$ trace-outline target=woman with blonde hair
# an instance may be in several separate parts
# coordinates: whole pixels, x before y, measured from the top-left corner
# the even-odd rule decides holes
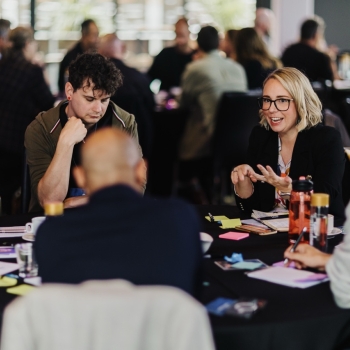
[[[250,90],[263,87],[262,84],[264,80],[274,69],[282,67],[282,65],[279,60],[270,54],[264,42],[254,28],[242,28],[237,34],[235,39],[236,61],[244,67],[246,72],[248,83],[248,87]]]
[[[292,189],[292,181],[302,176],[308,176],[312,177],[315,192],[329,193],[330,197],[330,203],[329,212],[335,216],[338,225],[344,220],[344,208],[342,198],[342,180],[345,162],[345,157],[339,132],[333,128],[322,125],[321,102],[313,90],[309,81],[301,72],[294,68],[281,68],[271,73],[263,83],[263,95],[259,100],[261,124],[253,128],[249,141],[248,164],[236,165],[231,174],[231,179],[234,185],[237,203],[240,208],[247,212],[253,209],[269,211],[278,206],[286,206],[285,199]]]

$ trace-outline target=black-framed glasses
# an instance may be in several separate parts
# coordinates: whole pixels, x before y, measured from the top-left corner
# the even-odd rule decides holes
[[[279,98],[275,100],[272,100],[268,98],[263,97],[259,97],[261,98],[258,98],[258,104],[260,108],[261,109],[265,111],[269,110],[271,106],[272,102],[273,102],[275,106],[278,111],[286,111],[289,109],[290,105],[290,101],[293,101],[293,99],[283,98]]]

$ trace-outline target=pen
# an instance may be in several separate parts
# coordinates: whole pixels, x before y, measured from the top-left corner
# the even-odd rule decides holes
[[[275,219],[288,218],[289,216],[289,214],[284,214],[282,215],[268,216],[259,218],[259,220],[266,220]]]
[[[307,227],[304,227],[299,235],[299,236],[292,247],[290,251],[290,252],[294,252],[301,240],[303,236],[306,231]],[[289,259],[287,257],[284,261],[285,266],[287,264]]]
[[[220,225],[222,224],[221,221],[216,221],[213,215],[209,212],[208,211],[208,215],[210,219],[210,222],[214,222]]]
[[[209,212],[208,213],[209,217],[211,222],[215,222],[214,216]]]

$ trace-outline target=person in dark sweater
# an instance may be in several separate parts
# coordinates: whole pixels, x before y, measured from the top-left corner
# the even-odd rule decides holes
[[[345,156],[339,132],[335,128],[322,125],[322,105],[306,76],[295,68],[285,67],[275,71],[268,76],[263,85],[263,96],[259,99],[260,113],[260,125],[253,128],[249,141],[248,156],[248,163],[235,166],[231,174],[231,179],[234,185],[237,206],[248,214],[253,210],[270,211],[276,208],[286,208],[292,187],[292,180],[296,180],[303,176],[312,178],[314,193],[327,193],[330,197],[329,211],[334,217],[336,225],[342,225],[345,219],[342,195],[342,185],[345,163]]]
[[[175,32],[176,36],[175,41],[175,46],[164,48],[154,59],[153,63],[148,72],[148,74],[151,80],[158,79],[162,82],[160,88],[163,90],[168,90],[172,87],[176,87],[180,86],[180,78],[187,64],[191,62],[194,51],[191,47],[189,42],[190,38],[190,33],[188,27],[187,20],[181,17],[175,25]]]
[[[0,63],[0,74],[1,78],[0,93],[0,193],[3,212],[8,214],[12,214],[12,197],[14,192],[20,187],[24,152],[24,136],[26,128],[40,111],[49,109],[53,106],[54,98],[45,80],[42,67],[32,63],[37,48],[37,44],[34,39],[34,34],[32,29],[28,27],[18,27],[10,31],[9,38],[10,49],[3,51],[3,55]]]
[[[155,103],[154,96],[150,88],[150,81],[147,75],[143,74],[135,69],[124,64],[123,59],[125,52],[125,45],[114,33],[105,35],[101,39],[99,47],[99,52],[104,56],[110,59],[120,71],[123,77],[123,84],[111,98],[112,101],[125,110],[134,115],[138,128],[139,141],[142,149],[144,158],[149,159],[151,154],[153,130],[152,115],[155,108]]]
[[[293,44],[286,49],[283,54],[281,59],[285,67],[293,67],[298,69],[304,73],[308,77],[310,81],[318,81],[333,80],[333,75],[330,57],[316,48],[320,37],[322,34],[322,29],[318,21],[313,19],[308,19],[301,25],[301,37],[300,42]]]
[[[67,52],[60,64],[59,71],[59,77],[58,82],[59,92],[63,94],[65,89],[65,84],[67,81],[67,74],[69,65],[80,55],[88,51],[93,51],[97,49],[97,47],[99,36],[99,31],[97,26],[95,22],[91,19],[86,19],[81,25],[81,31],[82,35],[81,39],[77,42],[73,48]]]
[[[121,278],[138,285],[167,285],[177,287],[193,295],[197,294],[199,286],[202,255],[199,237],[199,222],[195,211],[190,205],[178,200],[157,200],[142,196],[140,189],[144,174],[144,166],[135,140],[124,132],[113,128],[104,128],[89,136],[82,148],[81,165],[74,169],[75,178],[80,187],[89,195],[89,202],[85,205],[75,209],[66,210],[63,216],[48,218],[39,228],[34,246],[40,274],[44,283],[78,283],[88,280],[97,280]]]

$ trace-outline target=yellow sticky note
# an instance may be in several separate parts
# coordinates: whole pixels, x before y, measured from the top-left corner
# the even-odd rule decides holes
[[[15,287],[9,288],[6,291],[11,294],[20,295],[25,295],[34,289],[35,289],[35,287],[25,284],[20,285]]]
[[[241,220],[239,219],[228,219],[226,220],[221,220],[222,226],[219,227],[225,229],[230,228],[234,228],[241,225]]]
[[[12,278],[4,276],[4,277],[0,279],[0,287],[8,287],[15,286],[17,284],[17,280],[14,278]]]
[[[217,221],[227,220],[229,219],[225,216],[214,216],[214,220]],[[209,216],[205,216],[205,217],[208,221],[212,221],[211,220]]]

